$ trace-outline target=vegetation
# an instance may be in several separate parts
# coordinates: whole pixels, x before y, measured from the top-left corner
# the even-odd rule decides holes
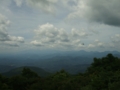
[[[38,74],[39,76],[44,77],[51,75],[49,74],[51,73],[44,71],[46,70],[40,69],[42,68],[35,67],[31,66],[33,67],[29,66],[25,66],[21,67],[15,68],[7,72],[3,73],[1,73],[3,76],[10,77],[22,74],[22,72],[24,68],[28,68]],[[27,73],[27,72],[26,71],[26,73]]]
[[[1,75],[0,76],[0,90],[120,90],[120,86],[119,88],[120,82],[120,59],[116,57],[115,58],[112,54],[108,54],[106,57],[100,58],[94,58],[94,62],[91,65],[86,71],[85,73],[80,73],[76,75],[71,75],[64,70],[62,70],[51,75],[43,78],[38,75],[34,72],[28,68],[27,67],[23,68],[22,73],[19,75],[18,75],[8,78]]]

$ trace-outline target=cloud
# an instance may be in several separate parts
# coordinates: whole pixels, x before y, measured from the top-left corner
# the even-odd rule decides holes
[[[35,31],[35,32],[38,36],[43,37],[45,36],[53,38],[57,36],[59,32],[58,29],[51,24],[47,23],[47,24],[39,26],[40,27],[36,30]]]
[[[5,41],[4,44],[10,46],[15,47],[19,47],[19,44],[17,42],[13,41]]]
[[[23,1],[24,0],[14,0],[16,4],[16,5],[20,7],[22,5]]]
[[[20,43],[24,43],[24,38],[19,36],[18,37],[14,36],[9,36],[9,40],[11,41],[15,41]]]
[[[95,39],[93,43],[88,44],[87,48],[90,49],[92,48],[97,49],[102,49],[103,48],[104,50],[105,47],[108,48],[110,47],[110,42],[109,44],[101,41],[97,39]]]
[[[61,47],[65,48],[64,47],[68,48],[71,47],[71,48],[78,47],[83,47],[83,45],[80,39],[81,37],[81,39],[87,37],[88,37],[89,33],[88,35],[85,31],[75,30],[77,29],[72,29],[71,32],[66,32],[66,30],[62,28],[60,28],[60,29],[56,27],[52,24],[48,23],[42,25],[41,26],[40,24],[38,28],[34,30],[35,34],[35,40],[31,41],[31,44],[37,46],[43,46],[47,48],[50,47],[55,47],[53,48]]]
[[[88,48],[95,48],[95,45],[91,44],[90,45],[89,43]]]
[[[19,7],[24,3],[28,6],[30,7],[37,8],[45,12],[54,13],[56,9],[55,4],[59,1],[57,0],[14,0],[17,6],[19,6]]]
[[[105,47],[104,44],[105,43],[99,42],[98,45],[99,47],[104,48]]]
[[[71,32],[72,36],[75,37],[85,37],[89,36],[89,34],[83,31],[82,32],[79,30],[77,30],[73,28]]]
[[[24,43],[24,38],[19,36],[18,37],[10,35],[9,34],[7,31],[8,28],[10,24],[10,23],[9,19],[8,21],[6,17],[1,14],[0,15],[0,42],[5,43],[3,44],[8,44],[10,46],[18,46],[18,43]]]
[[[30,44],[37,46],[43,46],[42,43],[35,40],[30,42],[32,43]]]
[[[111,40],[114,45],[119,45],[120,43],[120,34],[115,34],[115,35],[111,37]]]
[[[61,29],[56,28],[55,26],[49,23],[43,25],[41,25],[38,27],[39,28],[33,31],[36,33],[36,37],[39,38],[40,41],[44,43],[51,43],[64,42],[69,42],[69,38],[65,30],[61,28]]]
[[[113,0],[115,1],[111,0],[106,1],[108,0],[98,0],[100,1],[94,0],[76,0],[77,5],[75,7],[74,11],[68,15],[68,18],[76,18],[76,17],[80,18],[84,18],[90,21],[95,22],[103,23],[108,25],[119,26],[120,26],[120,8],[119,10],[120,6],[120,1],[118,0]]]
[[[1,14],[0,15],[0,41],[4,41],[9,40],[9,36],[7,30],[8,25],[9,27],[10,21],[6,19],[6,17]]]
[[[111,48],[115,49],[119,51],[120,49],[120,34],[115,34],[115,35],[110,37],[111,41],[111,45],[110,43]]]

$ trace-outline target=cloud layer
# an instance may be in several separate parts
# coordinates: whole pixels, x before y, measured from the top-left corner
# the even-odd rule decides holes
[[[61,5],[66,7],[66,11],[68,7],[70,10],[71,8],[71,13],[69,14],[67,18],[69,19],[74,18],[72,19],[78,18],[82,18],[86,19],[91,22],[96,22],[103,23],[109,25],[116,26],[120,26],[120,5],[119,0],[113,0],[115,1],[111,0],[107,1],[103,0],[98,1],[94,0],[60,0],[62,1],[54,0],[14,0],[17,6],[20,7],[21,7],[23,3],[27,5],[29,7],[37,8],[45,12],[54,13],[58,10],[58,6],[56,6],[60,3]]]
[[[48,48],[64,50],[66,49],[71,50],[82,50],[80,49],[89,50],[104,50],[102,51],[109,50],[119,50],[120,52],[120,45],[119,47],[120,41],[120,34],[119,36],[120,30],[120,8],[119,10],[120,6],[119,0],[98,0],[100,1],[94,0],[1,0],[0,3],[0,50],[3,46],[4,48],[8,47],[11,48],[15,47],[19,47],[20,48],[13,48],[21,50],[24,48],[43,49],[48,49]]]

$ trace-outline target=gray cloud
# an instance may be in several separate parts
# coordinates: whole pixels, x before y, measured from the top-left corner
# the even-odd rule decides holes
[[[34,30],[36,35],[35,37],[36,39],[32,41],[31,42],[32,45],[37,46],[41,46],[39,47],[43,46],[47,48],[50,47],[55,47],[53,48],[60,47],[62,48],[67,47],[65,48],[69,47],[67,48],[71,47],[71,48],[75,47],[75,48],[79,47],[79,48],[83,47],[81,40],[77,38],[81,38],[88,37],[89,33],[88,35],[85,31],[82,31],[74,29],[74,31],[72,28],[71,32],[66,32],[66,30],[62,29],[64,28],[59,29],[53,25],[49,23],[46,24],[41,25],[36,29]],[[74,35],[78,34],[77,35],[77,36]]]
[[[18,37],[14,36],[8,34],[7,30],[10,24],[10,23],[9,19],[8,21],[6,17],[1,14],[0,15],[0,41],[4,43],[4,44],[8,44],[10,46],[18,46],[18,43],[24,43],[24,38],[19,36]]]
[[[98,43],[98,47],[102,48],[106,47],[104,45],[104,43],[100,43],[102,42]]]
[[[111,0],[98,0],[100,1],[96,0],[76,0],[77,4],[75,7],[74,12],[71,13],[68,17],[68,18],[72,18],[81,17],[87,19],[88,19],[88,20],[93,22],[93,21],[101,23],[107,24],[107,25],[120,26],[120,1],[118,0],[113,0],[115,1]]]
[[[97,49],[97,48],[102,49],[110,47],[110,42],[109,44],[105,42],[100,41],[97,39],[95,39],[93,43],[89,44],[88,44],[87,48],[90,49],[92,48]]]
[[[112,42],[115,44],[119,44],[120,42],[120,34],[116,34],[115,36],[111,37]]]
[[[0,31],[0,41],[5,41],[9,40],[9,37],[7,33],[5,32]]]
[[[71,41],[67,38],[65,38],[61,37],[60,40],[62,42],[68,42]]]
[[[90,44],[89,43],[88,48],[94,48],[97,47],[93,44]]]
[[[5,41],[4,44],[8,46],[17,47],[19,47],[19,44],[17,42],[13,41]]]
[[[106,1],[108,0],[98,0],[100,1],[94,0],[90,0],[88,4],[88,5],[91,9],[90,14],[87,15],[90,15],[89,18],[91,20],[107,24],[109,25],[120,26],[120,1],[118,0],[113,0],[115,1],[111,0]]]

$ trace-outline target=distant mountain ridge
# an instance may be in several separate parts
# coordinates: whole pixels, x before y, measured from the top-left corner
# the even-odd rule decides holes
[[[13,54],[0,54],[0,64],[6,66],[6,67],[8,66],[17,67],[28,66],[32,66],[42,68],[47,71],[50,72],[54,72],[58,71],[62,69],[64,69],[69,72],[73,73],[77,73],[79,71],[83,72],[84,71],[85,71],[88,66],[93,62],[93,58],[95,57],[100,58],[105,56],[109,53],[111,53],[115,56],[120,57],[120,52],[116,51],[104,51],[106,52],[91,51],[89,52],[81,50],[82,51],[63,51],[43,52],[38,50],[36,51],[32,51],[28,50],[30,51],[25,51]],[[0,72],[4,72],[2,71],[1,71],[3,68],[1,65],[0,68],[1,69]],[[7,68],[9,69],[5,71],[8,71],[12,69],[14,68]]]

